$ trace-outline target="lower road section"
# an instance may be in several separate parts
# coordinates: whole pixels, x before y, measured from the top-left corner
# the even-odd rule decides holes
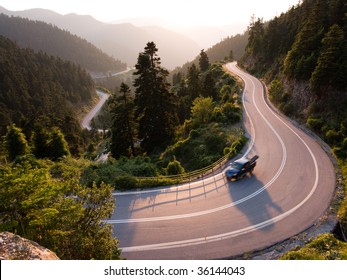
[[[319,145],[307,135],[271,110],[265,100],[263,86],[257,79],[239,69],[234,62],[226,67],[245,82],[245,89],[243,98],[245,126],[250,137],[249,147],[245,155],[249,157],[257,154],[259,158],[254,172],[241,180],[231,182],[226,179],[224,171],[217,175],[183,185],[137,192],[115,193],[116,203],[115,213],[109,221],[113,226],[115,235],[119,238],[124,257],[131,259],[212,259],[228,257],[263,248],[283,240],[303,231],[317,221],[329,207],[335,189],[335,175],[333,166],[328,157]]]
[[[88,112],[88,113],[83,119],[81,123],[82,128],[89,130],[93,129],[92,128],[90,125],[91,121],[101,109],[109,97],[110,95],[98,90],[96,91],[100,98],[98,102],[93,108],[92,110]]]

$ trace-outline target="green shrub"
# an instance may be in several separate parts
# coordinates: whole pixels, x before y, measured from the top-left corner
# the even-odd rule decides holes
[[[207,134],[204,141],[209,154],[216,156],[217,154],[217,156],[221,155],[222,152],[225,146],[227,145],[226,140],[225,134],[221,132],[222,133],[217,133]]]
[[[315,131],[319,132],[321,129],[323,125],[323,120],[321,118],[317,118],[309,117],[307,121],[307,125],[312,129]]]
[[[223,151],[223,154],[226,155],[230,153],[232,151],[230,147],[225,147]]]
[[[342,149],[346,151],[347,153],[347,137],[343,139],[345,140],[342,141]]]
[[[284,92],[283,86],[281,81],[277,79],[275,79],[270,83],[269,90],[269,96],[272,101],[277,104],[283,101],[283,90]]]
[[[231,150],[235,151],[236,154],[240,152],[245,144],[248,140],[245,136],[243,136],[239,137],[235,142],[234,141],[231,147]]]
[[[223,85],[220,91],[220,96],[222,97],[222,101],[225,103],[232,100],[232,87],[229,85]]]
[[[211,97],[197,97],[193,102],[191,109],[192,123],[194,127],[198,127],[202,125],[208,124],[211,120],[213,115],[213,112],[215,107],[215,103]]]
[[[342,147],[336,146],[334,148],[333,146],[333,150],[332,148],[334,154],[338,157],[343,159],[346,158],[346,152],[343,148],[342,150]]]
[[[177,179],[174,179],[162,177],[158,177],[154,178],[144,178],[138,179],[138,187],[142,189],[157,187],[173,185],[178,183],[181,182]]]
[[[215,107],[213,113],[212,120],[216,122],[225,122],[225,116],[224,116],[220,107]]]
[[[289,260],[308,260],[306,259],[315,260],[330,260],[343,259],[347,259],[347,244],[337,239],[331,234],[322,234],[315,239],[304,247],[299,249],[298,248],[283,255],[280,259]]]
[[[166,175],[176,175],[185,173],[185,171],[180,162],[174,157],[173,161],[170,161],[166,169]]]
[[[293,103],[294,102],[289,101],[286,101],[282,102],[279,106],[279,108],[284,114],[289,115],[293,114],[294,110],[295,112],[295,107]],[[285,99],[287,99],[286,97]]]
[[[342,135],[340,133],[333,129],[331,129],[327,131],[325,136],[328,143],[332,144],[336,144],[342,140]]]
[[[297,251],[290,251],[282,256],[281,259],[284,260],[324,260],[324,257],[322,256],[313,249],[307,248],[302,249]]]
[[[222,108],[222,112],[224,115],[226,120],[231,123],[235,123],[240,122],[241,118],[241,109],[238,107],[234,106],[231,102],[228,102],[224,104]]]
[[[129,190],[138,188],[139,185],[136,177],[128,175],[124,176],[119,176],[115,178],[114,179],[114,188],[120,190]]]
[[[194,139],[198,137],[199,137],[199,132],[198,131],[193,129],[194,130],[191,130],[189,134],[189,138]]]

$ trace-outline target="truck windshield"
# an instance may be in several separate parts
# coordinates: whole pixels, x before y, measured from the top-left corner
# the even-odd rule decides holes
[[[232,167],[236,169],[241,169],[243,165],[242,163],[238,162],[234,162],[231,164],[231,168]]]

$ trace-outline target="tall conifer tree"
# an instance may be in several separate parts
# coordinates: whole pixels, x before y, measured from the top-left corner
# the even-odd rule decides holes
[[[134,105],[133,98],[130,97],[130,89],[127,84],[121,83],[120,90],[121,96],[114,99],[112,105],[111,103],[112,109],[111,110],[113,122],[111,130],[112,131],[111,150],[112,155],[116,158],[118,158],[121,156],[135,156],[135,136],[136,126],[134,114]]]
[[[54,127],[51,133],[50,137],[50,141],[48,144],[49,149],[49,154],[52,160],[58,160],[65,156],[69,156],[70,154],[69,147],[64,135],[60,130],[59,128],[55,127]]]
[[[8,127],[8,131],[6,135],[6,146],[8,154],[10,160],[15,160],[16,156],[21,156],[27,154],[29,151],[29,147],[26,139],[24,134],[21,129],[20,129],[13,124]]]
[[[209,59],[205,51],[204,50],[203,48],[200,53],[199,63],[200,71],[203,72],[207,71],[208,70],[210,66]]]
[[[200,78],[200,72],[194,63],[188,70],[187,81],[187,92],[191,99],[191,102],[201,95],[202,88]]]
[[[136,96],[135,94],[136,114],[139,126],[138,131],[138,135],[141,142],[141,147],[146,151],[151,152],[157,147],[169,141],[173,136],[178,120],[175,107],[174,96],[169,89],[170,84],[167,81],[168,71],[161,67],[160,59],[157,55],[158,50],[154,42],[148,42],[145,48],[144,52],[140,53],[137,62],[135,75],[137,76],[134,82]]]

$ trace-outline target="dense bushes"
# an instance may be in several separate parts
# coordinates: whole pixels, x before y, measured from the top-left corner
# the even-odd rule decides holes
[[[79,172],[70,170],[77,168],[72,165],[60,165],[55,168],[53,162],[38,160],[34,164],[24,159],[12,165],[0,166],[0,231],[10,231],[37,242],[41,245],[53,251],[62,259],[117,259],[121,256],[118,247],[118,241],[113,235],[111,226],[101,222],[110,217],[114,209],[114,200],[111,187],[103,184],[97,187],[93,186],[86,188],[78,183],[75,176],[70,175]]]
[[[185,173],[185,169],[184,169],[179,161],[178,161],[175,156],[174,159],[171,161],[170,161],[165,170],[166,171],[166,175],[176,175]]]
[[[233,144],[228,141],[228,132],[220,125],[216,123],[210,123],[210,124],[203,126],[198,129],[192,130],[188,137],[183,140],[178,141],[173,145],[169,146],[161,156],[161,159],[166,162],[170,160],[175,156],[185,169],[188,172],[208,166],[223,156],[224,148]],[[234,131],[232,132],[236,133],[238,132]]]
[[[280,259],[287,260],[337,260],[341,259],[346,260],[347,258],[347,244],[338,240],[331,234],[323,234],[318,237],[313,241],[306,246],[300,249],[298,248],[287,253]]]
[[[123,157],[118,160],[110,160],[104,163],[93,163],[86,167],[81,176],[81,182],[88,186],[92,186],[95,182],[98,186],[103,182],[112,185],[116,189],[121,189],[123,190],[128,188],[131,189],[137,187],[137,181],[134,177],[150,177],[157,176],[157,166],[151,162],[150,158],[138,156],[132,159],[128,159]]]

